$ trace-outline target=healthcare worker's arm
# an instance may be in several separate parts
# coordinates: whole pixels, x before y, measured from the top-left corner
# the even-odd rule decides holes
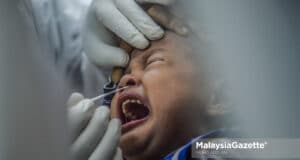
[[[69,126],[71,138],[71,156],[73,160],[122,160],[121,150],[117,148],[118,146],[120,135],[121,134],[120,127],[121,123],[118,119],[114,119],[110,120],[110,112],[108,108],[104,106],[98,107],[89,99],[85,99],[81,94],[77,93],[73,93],[69,99],[68,104],[68,114]]]
[[[97,65],[101,67],[126,66],[129,60],[129,58],[126,52],[118,47],[119,42],[117,37],[119,37],[135,48],[142,49],[146,48],[149,44],[149,40],[156,40],[162,38],[164,33],[161,27],[152,20],[152,18],[137,4],[158,4],[162,6],[168,6],[175,0],[137,0],[137,2],[134,0],[93,0],[93,1],[88,11],[83,31],[83,44],[87,57]]]

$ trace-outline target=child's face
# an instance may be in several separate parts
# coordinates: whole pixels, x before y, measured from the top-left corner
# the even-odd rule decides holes
[[[158,159],[182,145],[198,134],[198,128],[193,125],[199,116],[200,108],[192,104],[195,102],[195,95],[193,91],[195,86],[194,71],[190,59],[187,55],[190,50],[185,43],[184,38],[180,37],[173,33],[167,32],[163,40],[152,42],[151,47],[146,50],[135,50],[131,55],[132,59],[127,69],[127,73],[123,76],[120,82],[120,86],[132,85],[131,87],[122,92],[115,95],[111,106],[111,114],[112,118],[120,118],[122,121],[122,134],[120,143],[124,156],[128,159]],[[199,80],[196,85],[199,85]]]

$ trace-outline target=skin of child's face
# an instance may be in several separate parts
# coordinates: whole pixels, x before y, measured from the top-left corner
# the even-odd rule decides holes
[[[111,118],[119,118],[117,101],[120,94],[127,92],[132,92],[141,96],[147,101],[150,112],[147,120],[132,129],[126,131],[122,130],[122,135],[120,141],[120,146],[123,152],[124,157],[128,160],[150,160],[160,159],[184,144],[188,142],[191,138],[199,135],[199,128],[197,123],[201,118],[201,109],[199,99],[199,95],[195,96],[196,95],[194,91],[198,85],[201,85],[201,79],[196,81],[194,71],[195,67],[188,55],[191,50],[186,43],[185,38],[179,36],[171,32],[166,32],[165,37],[158,41],[154,41],[148,49],[144,50],[134,50],[131,55],[131,60],[126,73],[121,80],[119,86],[124,86],[130,83],[132,86],[124,91],[115,95],[111,105]],[[192,105],[196,103],[197,105]]]

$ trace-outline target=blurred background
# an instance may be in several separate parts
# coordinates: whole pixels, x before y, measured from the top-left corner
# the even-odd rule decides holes
[[[91,0],[1,0],[0,5],[0,124],[0,159],[6,160],[21,159],[66,159],[67,149],[67,136],[65,117],[65,103],[70,93],[76,91],[81,92],[89,98],[102,92],[102,86],[105,80],[102,71],[89,64],[83,52],[80,32],[83,18]],[[235,107],[235,113],[238,121],[242,124],[245,135],[252,137],[280,137],[293,138],[300,137],[299,117],[300,111],[300,62],[300,18],[300,1],[294,0],[248,0],[244,1],[236,0],[219,1],[215,0],[191,0],[189,4],[185,0],[178,3],[185,9],[187,17],[205,34],[215,51],[215,60],[228,83],[229,95]]]

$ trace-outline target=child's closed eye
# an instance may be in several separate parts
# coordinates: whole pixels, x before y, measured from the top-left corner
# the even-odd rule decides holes
[[[157,53],[152,55],[147,59],[146,63],[145,67],[146,65],[146,68],[148,68],[152,66],[160,64],[165,61],[165,59],[161,54]]]

